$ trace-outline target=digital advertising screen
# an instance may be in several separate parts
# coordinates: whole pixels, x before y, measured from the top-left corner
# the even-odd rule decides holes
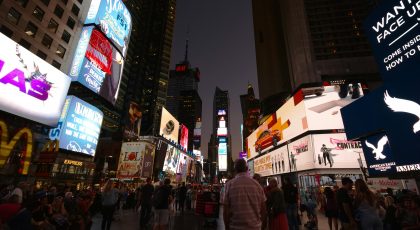
[[[77,81],[86,87],[104,98],[114,105],[117,99],[124,64],[124,60],[120,52],[115,49],[99,30],[96,30],[92,25],[87,27],[83,27],[80,39],[75,52],[70,68],[69,75],[72,79],[72,81]]]
[[[187,158],[188,158],[185,154],[181,153],[180,154],[179,159],[176,172],[178,174],[183,174],[184,169],[186,171],[187,162]]]
[[[272,175],[288,173],[290,172],[290,166],[288,154],[288,149],[286,145],[276,149],[269,153],[270,157],[271,157],[272,167]]]
[[[300,171],[304,170],[313,169],[315,165],[315,160],[312,147],[312,143],[309,135],[308,135],[293,142],[289,144],[288,145],[290,160],[290,169],[293,171]]]
[[[124,128],[124,138],[127,139],[136,139],[140,137],[142,114],[140,107],[136,102],[131,101],[129,106],[128,113],[127,112]]]
[[[227,155],[220,155],[219,153],[218,158],[218,165],[219,171],[227,171]]]
[[[101,110],[74,96],[68,96],[65,102],[57,127],[50,130],[49,136],[52,141],[58,139],[60,148],[93,156],[95,155],[96,148],[101,128],[103,118],[103,114]]]
[[[130,35],[132,26],[131,16],[129,11],[121,0],[92,0],[84,25],[93,24],[97,25],[100,29],[113,43],[123,55],[125,57],[130,39]]]
[[[162,106],[162,111],[160,127],[159,134],[163,136],[163,137],[176,143],[178,143],[178,139],[179,131],[180,124],[179,123],[172,114],[171,114],[163,107]]]
[[[189,136],[188,132],[189,132],[187,127],[185,125],[181,125],[181,131],[180,144],[183,148],[187,150],[188,148],[188,134]]]
[[[124,179],[130,179],[139,178],[141,173],[143,157],[145,147],[144,143],[140,142],[124,142],[122,144],[117,173],[117,178]]]
[[[172,145],[168,145],[167,152],[165,159],[164,165],[163,167],[163,171],[173,174],[176,174],[178,163],[180,156],[180,151],[173,146]]]
[[[0,53],[0,84],[0,110],[53,127],[57,125],[68,91],[71,81],[69,77],[34,54],[0,33],[0,46],[2,51]]]
[[[388,138],[387,134],[382,132],[375,135],[372,135],[366,138],[361,140],[369,174],[370,177],[379,176],[385,176],[390,175],[396,173],[396,164],[394,158]]]

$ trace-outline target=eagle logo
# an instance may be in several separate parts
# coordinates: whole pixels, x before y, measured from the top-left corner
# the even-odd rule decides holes
[[[383,152],[385,144],[389,141],[388,140],[387,136],[383,136],[378,142],[376,148],[374,145],[370,143],[366,140],[365,142],[367,147],[371,148],[373,154],[376,154],[375,157],[376,160],[384,159],[387,157],[381,152]]]
[[[389,95],[388,91],[385,91],[384,96],[384,100],[387,105],[392,111],[397,112],[403,112],[412,114],[418,117],[419,119],[413,126],[413,132],[416,133],[420,131],[420,105],[418,103],[409,100],[392,97]]]

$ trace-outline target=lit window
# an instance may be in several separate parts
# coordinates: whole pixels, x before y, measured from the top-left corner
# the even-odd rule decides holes
[[[40,21],[42,21],[42,20],[44,16],[45,12],[37,6],[34,10],[32,15]]]
[[[25,32],[28,36],[35,37],[36,33],[37,33],[38,27],[31,22],[28,22],[27,26],[25,30]]]
[[[58,24],[55,20],[51,19],[48,25],[48,30],[53,33],[57,33],[56,32],[58,28]]]
[[[56,52],[57,56],[61,57],[62,58],[63,58],[66,52],[66,50],[63,46],[59,45],[58,46]]]

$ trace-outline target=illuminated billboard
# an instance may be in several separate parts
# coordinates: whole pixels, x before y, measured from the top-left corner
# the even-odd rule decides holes
[[[272,175],[272,167],[273,167],[270,154],[267,154],[254,160],[254,172],[255,174],[259,174],[263,177]]]
[[[180,151],[173,146],[172,145],[168,145],[167,151],[164,163],[163,170],[164,171],[168,173],[175,174],[177,169],[178,163],[180,156]]]
[[[96,148],[101,128],[103,117],[103,113],[97,108],[74,96],[68,96],[65,102],[60,119],[56,128],[50,130],[49,136],[52,141],[58,139],[60,148],[76,152],[87,154],[91,156],[95,155]]]
[[[105,98],[105,99],[113,104],[116,102],[117,98],[124,64],[124,60],[119,51],[117,51],[103,35],[100,31],[96,30],[93,26],[89,26],[82,29],[81,36],[74,55],[70,68],[69,75],[72,79],[72,81],[77,81],[89,89]]]
[[[179,129],[180,126],[178,121],[163,107],[162,108],[161,120],[159,134],[163,136],[163,137],[176,143],[178,143]]]
[[[127,118],[125,121],[124,130],[124,138],[127,139],[136,139],[140,137],[142,114],[140,107],[137,103],[131,101],[129,107],[128,111]]]
[[[314,168],[315,164],[314,156],[310,136],[306,136],[304,137],[299,139],[289,144],[288,143],[289,155],[290,164],[289,168],[293,171],[299,171],[306,170]]]
[[[57,125],[61,112],[70,84],[70,78],[60,71],[7,37],[0,33],[0,45],[1,49],[0,56],[0,110],[53,127]]]
[[[386,134],[382,132],[375,135],[372,135],[366,138],[364,138],[361,142],[363,146],[363,150],[365,154],[365,157],[369,174],[370,177],[375,176],[385,176],[390,175],[396,173],[396,164],[388,138]]]
[[[142,165],[142,161],[145,147],[144,143],[140,142],[124,142],[122,144],[117,173],[117,178],[124,179],[128,179],[139,178],[140,176]]]
[[[286,145],[281,147],[270,152],[269,154],[271,158],[272,166],[272,175],[279,174],[289,173],[290,171],[290,165],[287,146]]]
[[[181,125],[181,131],[180,144],[186,151],[188,148],[188,138],[189,132],[188,134],[188,129],[185,125]]]
[[[128,10],[121,0],[92,0],[84,25],[93,24],[97,25],[101,30],[113,43],[124,56],[126,55],[132,26],[131,16]]]
[[[227,155],[218,155],[218,167],[219,171],[227,171]]]

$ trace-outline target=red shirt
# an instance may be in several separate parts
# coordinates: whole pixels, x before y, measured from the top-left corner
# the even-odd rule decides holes
[[[3,223],[7,222],[10,218],[14,216],[20,210],[21,206],[20,204],[14,203],[6,203],[4,204],[0,204],[0,222]]]

